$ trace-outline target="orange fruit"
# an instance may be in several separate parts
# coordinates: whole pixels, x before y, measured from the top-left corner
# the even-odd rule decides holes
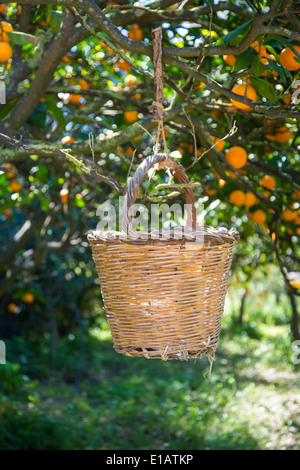
[[[133,88],[137,86],[138,84],[137,78],[136,77],[132,75],[128,75],[125,79],[125,81],[126,85],[130,88]]]
[[[125,111],[124,116],[124,117],[126,121],[131,123],[135,122],[138,118],[138,111],[132,110],[128,111]]]
[[[265,222],[267,217],[266,216],[265,212],[262,210],[259,209],[255,211],[252,216],[254,222],[258,224],[261,224]]]
[[[26,293],[23,298],[23,301],[27,303],[33,303],[35,299],[34,295],[31,293]]]
[[[129,71],[131,67],[131,65],[123,59],[120,59],[117,63],[116,65],[115,63],[116,68],[117,68],[122,71]]]
[[[8,32],[13,32],[13,28],[11,24],[5,21],[2,21],[0,24],[0,42],[10,42],[10,39],[7,33]]]
[[[214,196],[216,194],[216,190],[214,189],[210,189],[210,188],[206,186],[204,189],[205,194],[209,196]]]
[[[66,55],[64,56],[63,57],[61,61],[61,64],[64,64],[71,63],[71,62],[70,58]]]
[[[129,29],[128,34],[128,38],[137,41],[142,41],[143,39],[144,38],[142,29],[137,25],[134,25]]]
[[[8,62],[11,58],[13,54],[13,51],[10,45],[6,42],[0,42],[0,62]]]
[[[298,189],[294,189],[294,194],[297,199],[300,199],[300,190]]]
[[[267,52],[266,48],[262,45],[256,40],[249,46],[252,47],[259,55],[259,57],[263,56],[267,54]]]
[[[297,216],[297,211],[293,211],[287,208],[282,212],[282,218],[286,221],[290,221],[294,220]]]
[[[6,13],[7,8],[5,4],[3,3],[1,3],[0,6],[0,13],[3,15],[7,14]]]
[[[252,192],[248,192],[245,194],[245,198],[244,205],[248,207],[249,207],[253,206],[256,202],[256,198],[255,194],[251,193]]]
[[[272,176],[266,175],[260,180],[260,185],[265,188],[271,190],[275,188],[276,184],[275,180]]]
[[[66,136],[61,139],[61,144],[64,145],[74,143],[75,141],[74,137],[70,136]]]
[[[73,104],[80,104],[80,100],[82,96],[80,95],[73,94],[69,94],[69,102]]]
[[[211,139],[214,144],[216,144],[215,147],[220,151],[222,151],[224,147],[224,141],[216,137],[212,136],[210,136]]]
[[[11,210],[9,209],[5,209],[4,212],[4,216],[8,219],[12,218],[13,216],[13,214]]]
[[[299,60],[294,53],[289,47],[287,47],[281,51],[280,58],[280,62],[283,67],[290,71],[294,71],[300,69],[300,62],[297,62],[295,59]],[[300,55],[300,46],[294,46],[294,48]]]
[[[297,226],[299,226],[300,224],[300,215],[297,215],[295,219],[294,218],[293,223]]]
[[[234,66],[236,59],[237,58],[233,55],[223,55],[223,59],[227,65],[231,66],[232,67]]]
[[[65,204],[68,202],[69,194],[69,190],[67,189],[63,189],[60,191],[60,195],[62,203]]]
[[[247,152],[242,147],[238,146],[234,146],[227,150],[226,155],[225,154],[226,159],[230,164],[230,165],[236,169],[239,169],[243,167],[247,162]]]
[[[10,303],[7,308],[9,312],[13,314],[17,312],[18,308],[16,304],[12,303]]]
[[[219,187],[221,188],[225,186],[226,182],[227,181],[221,178],[219,180]]]
[[[22,12],[22,7],[23,6],[19,5],[17,7],[17,13],[19,16]]]
[[[275,136],[276,135],[270,134],[265,134],[265,138],[270,141],[275,141],[277,140]]]
[[[6,173],[6,177],[9,179],[13,178],[14,177],[17,170],[15,166],[13,164],[9,163],[6,163],[2,166],[5,168],[9,170],[11,170]]]
[[[229,198],[230,202],[235,205],[240,206],[244,204],[245,200],[245,194],[240,190],[234,190],[234,191],[230,193]]]
[[[88,90],[90,88],[89,84],[85,79],[81,79],[79,82],[79,84],[80,88],[84,90]]]
[[[281,127],[277,127],[275,131],[275,138],[277,142],[282,143],[287,143],[290,139],[292,135],[291,131],[285,126],[279,126]]]
[[[291,103],[291,93],[287,93],[287,95],[286,93],[282,99],[283,102],[288,105],[289,104]]]
[[[18,183],[18,182],[14,180],[14,182],[13,180],[9,186],[9,187],[12,191],[12,192],[16,193],[20,191],[22,189],[22,185]]]
[[[244,97],[246,97],[251,100],[255,102],[257,101],[257,94],[255,90],[252,85],[248,83],[249,84],[240,84],[233,87],[232,92]],[[231,99],[232,104],[238,108],[239,109],[246,111],[250,111],[253,109],[249,106],[244,104],[237,101],[233,99]]]
[[[199,89],[201,90],[205,88],[205,83],[203,82],[198,82],[200,83],[194,84],[194,89],[199,90]]]

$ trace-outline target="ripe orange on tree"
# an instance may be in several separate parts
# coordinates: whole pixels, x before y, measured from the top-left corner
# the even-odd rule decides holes
[[[131,65],[123,59],[120,59],[115,65],[115,67],[122,71],[129,71],[131,67]]]
[[[291,93],[287,93],[287,95],[286,93],[282,99],[283,102],[288,105],[291,103],[291,95],[292,97]]]
[[[282,212],[282,218],[286,221],[293,221],[297,216],[297,211],[292,211],[291,209],[287,208]]]
[[[235,146],[228,149],[225,156],[227,161],[231,164],[230,165],[236,169],[240,169],[240,168],[244,167],[247,162],[247,152],[242,147],[238,146]]]
[[[4,15],[6,14],[7,7],[6,6],[4,3],[1,3],[0,6],[0,13]]]
[[[282,143],[287,143],[290,139],[292,135],[290,129],[285,126],[279,126],[281,127],[276,127],[275,134],[275,138],[277,142]]]
[[[256,198],[255,194],[251,193],[252,192],[247,192],[245,195],[244,205],[248,207],[249,207],[253,206],[256,202]]]
[[[0,42],[0,62],[8,62],[11,58],[13,54],[13,51],[10,45],[6,42]]]
[[[245,194],[240,190],[235,190],[231,192],[229,196],[229,199],[231,203],[237,206],[240,206],[244,204],[245,200]]]
[[[128,111],[125,111],[124,116],[125,120],[130,123],[131,123],[135,122],[138,118],[138,111],[132,110]]]
[[[73,104],[80,104],[80,100],[82,97],[81,95],[71,94],[69,94],[69,102]]]
[[[274,189],[276,185],[275,179],[272,176],[266,175],[260,180],[260,184],[261,186],[270,190]]]
[[[137,78],[133,75],[132,76],[131,74],[126,76],[125,81],[126,85],[130,88],[133,88],[137,86],[138,84]]]
[[[143,39],[144,38],[142,29],[138,26],[140,25],[135,24],[129,29],[128,34],[128,38],[137,41],[142,41]]]
[[[71,59],[66,55],[64,56],[63,57],[61,61],[61,64],[64,64],[71,63]]]
[[[300,190],[298,189],[294,189],[294,194],[297,199],[300,199]]]
[[[240,84],[233,87],[232,92],[238,95],[245,97],[254,102],[258,101],[257,100],[257,94],[255,90],[251,84],[247,83],[248,84]],[[233,99],[231,99],[232,104],[235,106],[239,109],[246,111],[250,111],[253,109],[249,106],[244,104]]]
[[[13,216],[13,214],[11,210],[9,209],[5,209],[4,212],[4,216],[8,219],[12,218]]]
[[[216,137],[212,136],[210,136],[210,137],[214,144],[216,144],[215,147],[220,151],[222,151],[224,147],[224,141]]]
[[[89,84],[85,79],[81,79],[79,82],[79,84],[80,88],[84,90],[88,90],[90,88]]]
[[[5,168],[9,170],[11,170],[6,173],[6,177],[9,179],[15,178],[14,177],[16,172],[16,168],[13,164],[9,163],[6,163],[2,166]]]
[[[236,57],[233,55],[223,55],[223,59],[227,65],[228,65],[232,67],[233,67],[236,61]]]
[[[16,193],[20,191],[22,189],[22,185],[18,183],[18,182],[14,180],[14,182],[13,180],[9,186],[9,187],[12,191],[12,192]]]
[[[23,297],[24,302],[29,303],[33,303],[35,299],[35,298],[33,294],[28,292],[29,293],[26,293]]]
[[[286,48],[282,50],[279,58],[280,60],[281,65],[290,71],[294,71],[300,69],[300,60],[295,54],[289,47],[286,47]],[[294,48],[300,55],[300,46],[294,46]]]
[[[66,136],[61,139],[61,143],[64,145],[73,143],[75,142],[75,138],[71,136]]]
[[[65,188],[60,191],[60,197],[63,204],[67,204],[69,196],[69,189]]]
[[[11,24],[5,21],[2,21],[0,24],[0,41],[3,42],[10,42],[10,41],[9,35],[5,33],[13,32],[13,28]]]
[[[256,40],[249,46],[252,48],[259,54],[259,57],[261,57],[267,54],[267,51],[265,47]]]
[[[212,189],[207,186],[204,189],[205,194],[211,197],[212,195],[213,197],[216,193],[216,190],[214,189]]]
[[[195,90],[199,90],[199,89],[201,90],[205,88],[205,84],[204,82],[201,82],[194,84],[194,88]]]
[[[252,218],[255,223],[260,224],[265,223],[267,217],[264,211],[260,209],[258,209],[252,214]]]
[[[17,312],[18,308],[16,304],[12,303],[10,303],[7,308],[9,312],[13,314]]]

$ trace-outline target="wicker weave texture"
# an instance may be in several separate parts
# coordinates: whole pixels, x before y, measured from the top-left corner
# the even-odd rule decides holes
[[[205,246],[195,243],[157,244],[151,245],[147,244],[109,243],[90,241],[102,291],[106,313],[116,351],[129,356],[142,356],[147,358],[174,359],[185,360],[213,354],[217,346],[232,256],[233,243],[224,243],[214,246]]]

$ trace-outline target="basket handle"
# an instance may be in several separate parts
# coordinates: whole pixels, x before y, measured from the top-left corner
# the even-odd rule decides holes
[[[156,164],[159,170],[167,167],[173,170],[180,184],[189,184],[189,179],[182,165],[170,157],[166,157],[165,154],[154,154],[144,159],[137,169],[132,178],[125,196],[125,199],[123,209],[123,217],[122,230],[128,235],[130,231],[131,224],[134,214],[134,206],[140,184],[150,168]],[[187,187],[188,188],[183,188],[183,190],[188,207],[187,214],[187,222],[186,226],[194,231],[196,230],[196,211],[194,203],[194,195],[191,188]]]

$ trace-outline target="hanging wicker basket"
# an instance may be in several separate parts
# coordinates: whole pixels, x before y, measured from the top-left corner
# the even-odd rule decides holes
[[[183,189],[189,209],[187,224],[182,235],[182,227],[174,227],[171,233],[164,229],[150,229],[146,231],[140,231],[138,239],[134,238],[131,226],[133,215],[133,209],[139,186],[148,170],[155,164],[157,169],[168,167],[172,169],[180,183],[188,183],[188,178],[180,164],[162,154],[158,154],[146,158],[138,168],[130,183],[125,199],[123,210],[123,232],[92,231],[88,236],[100,281],[107,318],[110,326],[115,350],[128,356],[139,356],[166,360],[175,359],[185,360],[213,354],[216,350],[232,258],[232,250],[235,241],[239,239],[239,233],[234,229],[214,228],[207,226],[196,227],[196,215],[193,192],[189,186]]]

